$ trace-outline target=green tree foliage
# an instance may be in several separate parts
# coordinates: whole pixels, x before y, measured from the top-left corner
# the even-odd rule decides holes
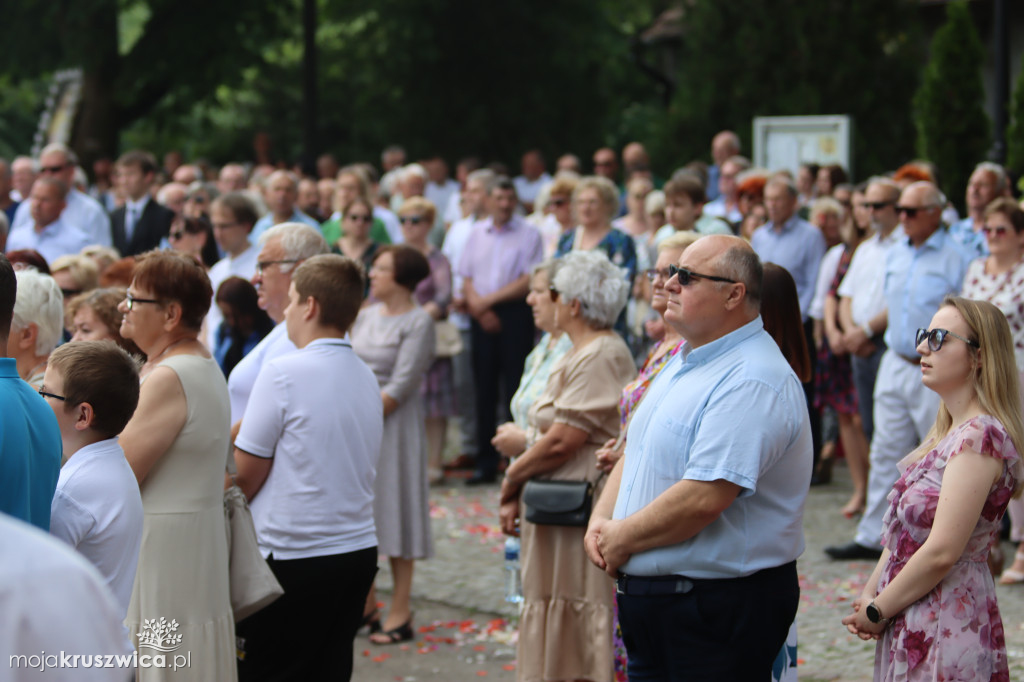
[[[953,201],[962,201],[969,176],[976,164],[983,159],[990,143],[990,123],[984,108],[985,94],[981,76],[984,50],[974,25],[966,2],[960,1],[947,5],[947,21],[932,37],[930,61],[925,70],[923,81],[913,100],[918,153],[935,164],[939,170],[942,189]]]
[[[1009,112],[1011,121],[1006,134],[1008,151],[1007,164],[1008,168],[1018,175],[1024,174],[1024,58],[1022,58],[1021,67],[1009,105]]]
[[[236,83],[244,67],[259,63],[262,48],[279,38],[289,18],[279,2],[214,2],[200,0],[21,0],[5,4],[4,17],[8,30],[4,50],[0,52],[0,72],[18,78],[15,83],[43,76],[59,68],[82,67],[84,75],[81,110],[72,141],[87,160],[95,155],[116,153],[118,131],[147,116],[162,100],[171,99],[187,109],[206,98],[220,85]]]
[[[664,130],[664,141],[658,146],[662,162],[677,166],[693,158],[707,158],[710,138],[721,129],[734,129],[749,151],[754,116],[848,114],[854,121],[854,160],[857,178],[893,168],[913,154],[909,99],[917,81],[917,3],[911,0],[776,0],[768,3],[761,0],[699,0],[687,6],[676,91]]]
[[[625,142],[608,134],[630,102],[645,97],[651,88],[630,61],[629,34],[653,18],[647,2],[625,4],[610,0],[523,0],[513,3],[481,3],[468,0],[359,0],[343,3],[318,0],[319,146],[343,159],[376,160],[382,147],[393,142],[405,145],[413,158],[437,152],[452,160],[468,153],[517,165],[521,152],[536,146],[552,157],[569,150],[584,156],[602,144]],[[284,40],[265,46],[258,62],[240,72],[237,86],[218,88],[212,96],[197,102],[183,117],[177,98],[161,102],[146,122],[133,128],[128,138],[144,144],[171,139],[211,159],[248,158],[251,135],[258,130],[269,130],[278,158],[297,159],[302,147],[301,26],[296,18]],[[297,17],[300,0],[288,0],[289,11]],[[228,136],[220,133],[225,122],[232,124]]]

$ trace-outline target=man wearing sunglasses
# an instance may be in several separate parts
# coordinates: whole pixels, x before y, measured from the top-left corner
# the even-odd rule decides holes
[[[872,559],[881,555],[882,520],[887,508],[887,496],[900,475],[896,465],[924,438],[934,421],[939,402],[938,395],[924,387],[921,381],[920,358],[917,352],[917,329],[926,328],[945,296],[959,293],[972,255],[953,239],[942,223],[942,212],[947,200],[933,183],[914,182],[903,190],[896,209],[902,220],[904,236],[887,253],[884,277],[884,296],[887,308],[884,341],[887,348],[881,359],[873,394],[874,410],[866,507],[852,543],[825,548],[826,553],[835,560]],[[882,326],[871,320],[873,332]]]
[[[584,545],[593,563],[615,577],[620,620],[630,664],[631,680],[698,679],[767,680],[797,610],[799,594],[795,560],[805,548],[801,523],[813,461],[809,420],[800,382],[772,337],[765,330],[759,313],[763,267],[752,248],[736,236],[705,236],[684,251],[665,286],[669,298],[664,320],[681,334],[687,344],[653,381],[629,423],[624,455],[616,464],[591,517]],[[737,641],[745,643],[742,655],[737,655]]]
[[[89,243],[104,246],[112,246],[112,237],[110,219],[105,209],[93,198],[75,188],[74,176],[78,161],[77,157],[71,149],[62,144],[55,143],[43,148],[39,158],[39,177],[50,177],[61,181],[68,189],[66,197],[66,205],[60,216],[64,223],[75,227],[88,235]],[[33,221],[30,210],[30,201],[23,201],[16,211],[14,220],[11,226],[11,233],[24,226],[31,227]]]

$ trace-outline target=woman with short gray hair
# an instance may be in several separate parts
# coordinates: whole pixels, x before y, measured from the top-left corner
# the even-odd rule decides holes
[[[588,482],[599,495],[601,474],[595,465],[595,453],[608,439],[617,436],[619,425],[618,401],[623,387],[637,374],[628,346],[611,328],[625,305],[630,286],[620,270],[600,251],[571,252],[562,259],[547,293],[555,306],[555,325],[569,337],[573,347],[553,366],[546,387],[528,411],[527,450],[508,467],[501,489],[501,524],[505,534],[518,534],[521,490],[529,479]],[[521,551],[524,605],[520,622],[517,671],[518,679],[605,680],[613,679],[612,636],[614,587],[610,577],[587,560],[582,543],[585,528],[579,526],[545,525],[529,522],[524,508]]]
[[[606,178],[595,176],[581,178],[573,192],[572,201],[577,227],[564,233],[559,240],[555,256],[559,257],[574,251],[602,251],[613,264],[626,269],[627,282],[632,283],[637,270],[637,258],[634,240],[630,235],[612,226],[611,221],[617,216],[619,207],[618,192],[613,183]]]
[[[40,273],[33,269],[16,270],[17,291],[7,348],[7,356],[15,359],[19,376],[37,389],[41,387],[49,356],[60,342],[63,334],[64,302],[62,291],[53,277]]]

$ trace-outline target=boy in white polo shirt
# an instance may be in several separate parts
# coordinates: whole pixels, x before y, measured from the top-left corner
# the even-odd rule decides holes
[[[354,637],[361,621],[365,600],[376,571],[377,540],[373,512],[374,484],[383,428],[383,409],[377,377],[356,355],[345,337],[360,310],[364,277],[361,264],[344,256],[325,254],[310,258],[294,269],[284,316],[288,334],[298,350],[266,362],[256,379],[235,444],[236,482],[249,499],[260,549],[284,590],[284,596],[237,624],[240,681],[289,679],[348,680],[351,676]]]
[[[143,510],[138,483],[116,438],[135,412],[139,394],[139,375],[136,360],[111,341],[81,341],[62,345],[50,355],[40,393],[53,410],[59,425],[66,464],[61,469],[51,508],[50,533],[74,547],[97,568],[116,598],[123,617],[128,608],[136,571],[143,526]]]

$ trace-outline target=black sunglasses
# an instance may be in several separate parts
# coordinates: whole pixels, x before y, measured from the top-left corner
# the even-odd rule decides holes
[[[909,218],[914,218],[919,211],[931,210],[938,207],[933,205],[928,206],[912,207],[897,205],[895,208],[897,213],[904,214]]]
[[[861,205],[864,208],[870,210],[881,210],[885,208],[894,204],[896,202],[890,201],[884,201],[880,202],[862,202]]]
[[[970,346],[976,349],[980,349],[980,344],[976,341],[971,340],[945,329],[938,328],[930,330],[919,328],[916,334],[916,343],[918,346],[927,339],[928,347],[931,352],[938,352],[941,348],[947,335],[961,340]]]
[[[424,217],[420,216],[401,216],[399,219],[401,224],[408,224],[417,225],[424,221]]]
[[[373,222],[373,216],[365,214],[348,214],[344,217],[347,219],[356,222]]]
[[[686,287],[695,279],[704,279],[712,281],[730,283],[738,283],[736,281],[728,278],[697,273],[675,265],[671,265],[667,268],[669,281],[673,277],[677,277],[680,285]]]

